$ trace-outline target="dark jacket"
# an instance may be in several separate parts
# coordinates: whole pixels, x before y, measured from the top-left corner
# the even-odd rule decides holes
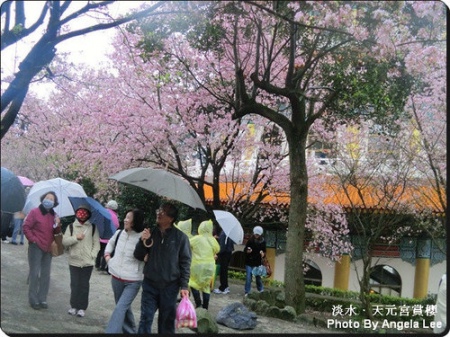
[[[139,240],[135,247],[134,256],[138,260],[143,261],[146,254],[149,254],[148,259],[144,267],[144,276],[154,287],[162,289],[174,283],[178,283],[181,289],[188,289],[188,284],[190,276],[191,254],[189,240],[186,234],[174,227],[167,229],[163,237],[161,232],[157,227],[151,231],[151,238],[154,244],[148,248],[144,246],[142,240]]]
[[[262,237],[258,240],[257,241],[253,235],[247,242],[244,249],[245,257],[245,265],[251,266],[252,267],[256,267],[262,265],[262,261],[260,253],[260,250],[264,252],[265,255],[266,251],[266,243],[263,237]],[[252,249],[252,253],[247,253],[248,246]]]
[[[231,238],[227,237],[224,231],[222,231],[219,237],[219,240],[220,250],[218,254],[229,253],[229,254],[233,252],[234,250],[234,242]]]

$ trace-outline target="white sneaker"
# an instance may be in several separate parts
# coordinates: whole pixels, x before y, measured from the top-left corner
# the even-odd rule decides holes
[[[226,294],[230,293],[230,289],[228,287],[221,293]]]
[[[78,309],[77,316],[80,317],[84,317],[85,315],[85,311],[81,309],[79,311]]]
[[[213,293],[218,294],[223,294],[223,293],[220,289],[216,288],[218,289],[214,289],[213,292]]]
[[[10,241],[6,239],[1,241],[3,242],[1,243],[10,243]]]
[[[77,309],[73,308],[72,308],[68,310],[68,314],[72,315],[76,315],[77,313]]]

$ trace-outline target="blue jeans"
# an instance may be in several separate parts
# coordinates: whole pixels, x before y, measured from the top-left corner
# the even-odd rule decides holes
[[[249,293],[251,289],[252,276],[252,270],[254,267],[246,265],[245,264],[246,275],[246,279],[245,286],[244,291],[245,289],[245,294],[247,294]],[[263,284],[262,281],[261,276],[255,276],[256,283],[257,289],[260,292],[264,290]]]
[[[28,295],[30,304],[35,305],[47,301],[47,297],[49,290],[51,268],[52,256],[50,252],[46,252],[40,249],[38,245],[34,243],[30,243],[28,248],[29,274],[29,288]]]
[[[134,316],[131,307],[132,303],[139,291],[142,283],[141,281],[129,282],[121,281],[113,277],[111,279],[111,283],[114,295],[116,306],[109,321],[105,331],[107,333],[118,333],[135,334],[137,331]]]
[[[147,278],[144,278],[142,284],[141,315],[139,325],[138,334],[150,334],[153,321],[156,310],[159,310],[158,319],[158,334],[175,334],[175,323],[176,315],[177,299],[180,287],[175,283],[161,289],[157,288],[150,284]]]
[[[16,238],[20,230],[21,232],[20,243],[23,244],[24,242],[24,233],[22,227],[24,220],[25,219],[14,219],[14,228],[12,236],[12,240],[10,240],[14,243],[17,243]]]

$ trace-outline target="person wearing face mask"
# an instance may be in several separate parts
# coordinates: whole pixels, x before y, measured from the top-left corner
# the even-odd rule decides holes
[[[61,221],[52,208],[58,206],[58,199],[54,191],[50,191],[40,197],[41,204],[37,207],[31,210],[26,217],[23,224],[23,232],[29,243],[28,250],[29,274],[29,289],[28,293],[29,303],[32,308],[36,310],[48,308],[47,297],[49,291],[51,264],[52,259],[51,248],[51,244],[54,239],[54,235],[61,235]]]
[[[67,313],[71,315],[81,317],[85,317],[85,311],[88,307],[90,282],[91,275],[95,264],[95,260],[100,247],[98,230],[95,230],[95,227],[89,220],[91,216],[91,211],[89,205],[80,205],[75,212],[75,220],[71,228],[67,228],[64,234],[62,242],[68,253],[68,259],[70,275],[70,286],[71,290],[70,303],[71,307]]]

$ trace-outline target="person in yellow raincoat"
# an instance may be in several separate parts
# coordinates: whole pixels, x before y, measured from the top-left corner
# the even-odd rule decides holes
[[[192,232],[192,219],[187,219],[189,220],[180,221],[174,225],[176,227],[187,235],[190,240],[193,236],[191,232]]]
[[[198,234],[190,238],[190,243],[192,256],[189,285],[195,301],[196,307],[202,307],[208,310],[211,289],[210,288],[210,283],[215,273],[215,255],[219,252],[220,247],[217,241],[213,236],[213,224],[210,219],[199,224]],[[200,292],[202,292],[202,297],[201,299]]]

